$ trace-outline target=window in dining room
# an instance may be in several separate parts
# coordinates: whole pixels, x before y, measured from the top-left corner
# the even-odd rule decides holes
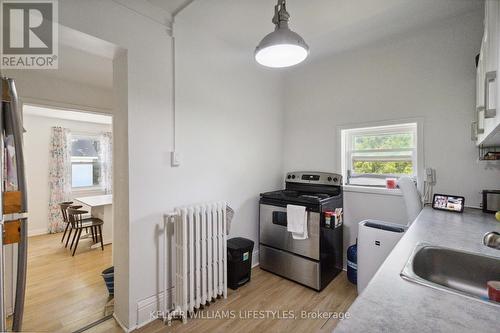
[[[102,163],[99,152],[100,150],[100,142],[99,137],[88,135],[73,135],[71,141],[71,172],[72,188],[82,188],[101,187],[101,167]]]

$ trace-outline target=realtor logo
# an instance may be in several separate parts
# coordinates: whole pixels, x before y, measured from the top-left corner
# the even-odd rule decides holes
[[[1,4],[1,15],[2,25],[1,44],[1,68],[18,69],[58,69],[58,45],[57,0],[3,0]]]

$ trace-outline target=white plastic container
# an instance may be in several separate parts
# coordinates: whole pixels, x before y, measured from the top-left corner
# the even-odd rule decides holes
[[[357,289],[359,295],[365,288],[371,279],[408,228],[406,226],[393,223],[375,220],[366,220],[359,223],[358,230],[358,272]]]

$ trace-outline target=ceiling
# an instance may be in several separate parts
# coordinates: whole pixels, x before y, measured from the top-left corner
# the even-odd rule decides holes
[[[45,75],[51,76],[58,79],[76,82],[97,88],[112,89],[113,65],[113,59],[120,50],[112,44],[97,38],[64,26],[60,24],[59,29],[59,65],[57,70],[42,70],[41,72]]]
[[[113,86],[113,60],[111,58],[81,50],[80,48],[76,48],[63,44],[59,44],[58,65],[58,69],[34,69],[29,71],[44,77],[81,84],[99,89],[111,90]]]
[[[174,13],[181,8],[190,1],[188,0],[146,0],[150,3],[167,11],[170,13]]]
[[[311,57],[334,53],[359,46],[425,26],[438,21],[482,9],[483,1],[479,0],[287,0],[287,8],[291,16],[290,25],[291,29],[301,34],[309,45],[311,50]],[[262,38],[274,28],[271,21],[276,0],[196,0],[178,15],[177,19],[193,22],[230,43],[247,48],[251,53]],[[152,4],[170,12],[177,10],[190,0],[147,0]]]
[[[99,89],[111,90],[113,85],[113,58],[122,50],[110,43],[97,38],[69,28],[59,24],[58,64],[58,69],[34,69],[29,71],[48,78],[76,83]]]
[[[24,115],[31,115],[43,117],[69,120],[102,124],[112,124],[112,117],[106,115],[91,113],[77,111],[65,110],[35,106],[34,105],[24,104],[23,107],[23,111]]]
[[[60,43],[59,48],[59,66],[58,70],[44,70],[44,74],[60,79],[70,81],[74,81],[99,88],[112,89],[113,66],[112,59],[77,49]]]
[[[477,0],[287,0],[287,7],[291,16],[290,27],[302,35],[310,47],[311,53],[310,59],[350,49],[401,33],[423,27],[434,22],[482,9],[483,1]],[[260,40],[274,28],[271,22],[275,0],[195,0],[179,14],[176,19],[194,23],[205,30],[251,54]],[[42,74],[69,81],[75,81],[100,88],[112,89],[112,59],[118,50],[102,41],[90,36],[81,36],[67,28],[61,27],[61,38],[58,70],[42,70]],[[184,7],[191,0],[146,0],[154,8],[158,8],[172,13]]]

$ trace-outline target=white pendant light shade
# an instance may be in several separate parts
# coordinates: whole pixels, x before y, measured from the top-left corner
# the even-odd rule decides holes
[[[301,62],[307,58],[309,52],[309,48],[302,37],[289,29],[288,25],[289,15],[286,9],[285,0],[278,0],[278,3],[275,7],[275,14],[272,20],[276,27],[274,31],[265,36],[256,48],[255,53],[255,58],[258,63],[266,67],[279,68],[292,66]]]
[[[283,27],[267,35],[256,48],[255,55],[256,61],[263,66],[277,68],[287,67],[295,65],[305,60],[309,53],[309,49],[302,37],[287,28]]]

